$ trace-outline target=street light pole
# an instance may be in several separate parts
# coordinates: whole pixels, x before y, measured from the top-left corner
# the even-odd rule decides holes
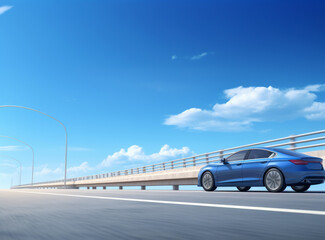
[[[19,183],[19,185],[21,185],[22,171],[22,165],[20,161],[12,157],[4,155],[1,155],[1,157],[9,158],[17,162],[18,162],[18,163],[20,166]]]
[[[62,122],[51,116],[45,113],[38,110],[27,107],[22,106],[10,105],[1,105],[0,108],[4,108],[8,107],[15,108],[19,108],[29,110],[40,113],[46,116],[51,118],[56,121],[63,126],[65,133],[66,137],[65,151],[65,169],[64,182],[64,186],[66,186],[67,168],[67,159],[68,143],[68,139],[67,130],[65,126]]]
[[[0,136],[0,138],[7,138],[12,139],[24,144],[31,149],[32,153],[32,172],[31,185],[33,185],[34,168],[34,150],[30,145],[23,141],[13,137],[7,136]]]

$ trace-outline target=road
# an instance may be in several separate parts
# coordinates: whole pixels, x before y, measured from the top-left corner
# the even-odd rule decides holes
[[[129,190],[0,190],[0,240],[63,240],[132,239],[257,239],[325,239],[325,192],[316,192],[302,193],[286,192],[282,193],[218,191],[212,192],[195,191]]]

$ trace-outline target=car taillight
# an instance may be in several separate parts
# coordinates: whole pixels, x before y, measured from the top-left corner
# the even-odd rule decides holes
[[[303,160],[288,160],[291,162],[295,164],[296,165],[306,165],[310,162]]]
[[[307,165],[309,163],[320,163],[320,164],[322,163],[318,161],[314,161],[300,160],[288,160],[291,162],[295,164],[296,165]]]

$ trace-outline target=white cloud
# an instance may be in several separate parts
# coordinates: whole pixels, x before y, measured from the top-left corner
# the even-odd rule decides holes
[[[35,174],[39,176],[53,176],[61,175],[65,172],[64,171],[63,169],[59,167],[59,168],[52,169],[46,166],[41,169],[41,170],[36,172]],[[89,166],[88,162],[83,162],[78,166],[74,166],[67,169],[67,172],[70,173],[84,173],[94,169]]]
[[[175,148],[171,148],[169,145],[165,145],[161,148],[159,152],[148,155],[143,151],[142,147],[136,145],[132,145],[126,150],[123,148],[118,152],[113,153],[112,155],[108,155],[106,159],[102,162],[100,166],[105,167],[111,166],[113,164],[123,164],[127,163],[134,164],[142,164],[150,162],[170,160],[181,157],[188,156],[193,154],[188,147],[183,147],[180,149]]]
[[[170,160],[188,156],[194,154],[188,147],[176,148],[172,148],[166,144],[159,151],[159,152],[148,155],[144,152],[142,148],[137,145],[132,145],[126,150],[122,148],[121,150],[110,155],[98,165],[94,167],[89,166],[89,162],[82,162],[79,166],[75,166],[68,168],[69,177],[78,176],[82,176],[79,174],[84,174],[88,172],[93,170],[97,171],[102,169],[104,167],[112,166],[119,167],[123,170],[123,164],[127,164],[127,168],[137,165],[139,166],[153,162]],[[44,177],[59,177],[59,175],[63,175],[64,171],[61,166],[61,168],[52,169],[47,166],[43,166],[40,170],[35,173],[37,176]]]
[[[0,167],[4,167],[17,168],[17,165],[8,163],[0,163]]]
[[[216,103],[211,110],[206,110],[198,108],[191,108],[186,110],[179,114],[170,116],[165,120],[164,124],[169,125],[173,125],[184,128],[209,131],[236,131],[248,129],[256,122],[289,120],[294,118],[303,117],[309,119],[325,119],[325,103],[314,101],[318,97],[315,93],[325,90],[325,84],[319,85],[311,85],[301,89],[280,89],[272,87],[239,87],[225,90],[224,93],[228,101],[225,103]]]
[[[86,172],[90,170],[93,170],[91,169],[93,168],[89,167],[88,162],[83,162],[81,165],[68,168],[68,170],[66,171],[71,172]]]
[[[17,146],[0,146],[0,151],[23,151],[27,149],[25,147]]]
[[[40,171],[34,173],[37,174],[35,175],[42,176],[53,175],[62,174],[62,172],[63,172],[61,168],[51,169],[47,167],[43,167]]]
[[[12,177],[12,174],[4,173],[0,173],[0,180],[2,178],[6,179],[4,178]]]
[[[11,9],[13,6],[0,6],[0,15]]]
[[[323,91],[325,90],[325,84],[316,84],[314,85],[310,85],[305,87],[304,89],[308,91],[314,92],[318,92]]]
[[[213,52],[203,52],[201,53],[196,55],[190,56],[192,57],[188,56],[182,56],[172,55],[171,59],[174,60],[178,59],[191,60],[198,60],[203,58],[209,55],[213,55],[215,53]]]
[[[198,60],[208,55],[208,53],[207,52],[203,52],[203,53],[196,55],[193,56],[189,59],[194,60]]]
[[[325,102],[314,102],[311,106],[305,109],[306,115],[307,113],[306,118],[312,120],[320,120],[325,119]]]

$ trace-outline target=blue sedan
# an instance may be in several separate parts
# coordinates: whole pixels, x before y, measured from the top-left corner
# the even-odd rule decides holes
[[[310,185],[319,184],[323,183],[325,179],[325,171],[324,171],[321,158],[314,157],[288,150],[276,148],[255,148],[253,149],[248,149],[236,152],[228,157],[217,162],[209,164],[201,169],[198,176],[198,186],[202,186],[207,191],[213,191],[220,186],[233,186],[237,187],[239,191],[247,191],[253,186],[265,186],[269,192],[282,192],[287,186],[291,186],[292,189],[297,192],[303,192],[309,189]]]

